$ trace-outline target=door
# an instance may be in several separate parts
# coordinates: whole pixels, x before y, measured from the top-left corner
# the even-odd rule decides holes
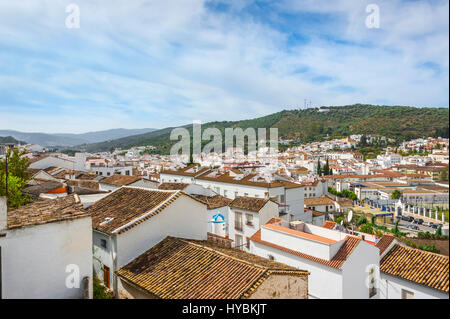
[[[103,270],[104,276],[104,283],[105,285],[109,290],[110,286],[110,268],[106,266],[105,265]]]

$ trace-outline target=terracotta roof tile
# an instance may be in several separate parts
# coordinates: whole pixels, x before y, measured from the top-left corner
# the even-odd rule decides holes
[[[327,205],[333,205],[334,203],[334,201],[329,197],[325,195],[320,196],[322,197],[314,198],[305,198],[304,201],[304,205],[307,206]]]
[[[119,186],[124,186],[129,185],[141,179],[141,177],[137,176],[131,176],[127,175],[115,174],[115,175],[108,177],[105,178],[101,180],[101,183]]]
[[[179,238],[167,237],[167,238],[116,272],[118,276],[160,298],[181,299],[232,299],[248,297],[256,290],[259,285],[273,273],[278,274],[285,274],[302,277],[307,276],[308,272],[291,267],[234,249],[215,246],[213,244],[202,241],[187,240]]]
[[[330,221],[325,221],[323,225],[322,226],[323,228],[332,229],[330,230],[334,229],[334,228],[336,224],[336,222]]]
[[[390,275],[395,276],[432,288],[439,290],[448,294],[449,292],[449,257],[424,251],[417,249],[406,247],[396,244],[382,259],[380,262],[380,271]]]
[[[376,246],[377,247],[380,249],[380,255],[382,255],[384,251],[388,248],[395,239],[395,236],[391,235],[388,235],[384,234],[377,243]]]
[[[249,197],[239,196],[238,195],[229,205],[230,207],[247,210],[249,211],[258,212],[263,208],[270,199]]]
[[[94,228],[102,231],[111,233],[119,228],[128,224],[135,220],[135,223],[118,232],[121,233],[157,214],[182,194],[176,191],[166,191],[145,189],[128,187],[123,187],[98,201],[87,209],[92,214],[93,224]],[[152,214],[145,215],[150,212]]]
[[[7,213],[7,221],[8,229],[12,229],[22,227],[38,225],[49,223],[75,219],[90,216],[90,214],[83,209],[79,197],[76,195],[71,195],[67,196],[54,199],[50,199],[38,201],[21,207]]]
[[[186,187],[190,185],[187,183],[178,183],[170,182],[166,182],[161,184],[158,186],[158,189],[165,190],[182,190],[186,188]]]
[[[226,206],[229,206],[230,204],[233,200],[227,198],[220,195],[211,196],[199,195],[191,195],[194,197],[203,202],[207,205],[208,209],[214,209]]]

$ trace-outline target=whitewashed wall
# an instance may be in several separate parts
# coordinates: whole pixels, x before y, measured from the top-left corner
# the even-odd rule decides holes
[[[0,237],[0,245],[2,249],[2,281],[4,298],[58,298],[83,298],[83,277],[89,277],[92,286],[93,263],[92,258],[92,223],[90,217],[68,221],[51,223],[30,227],[26,227],[7,231],[7,237]],[[71,264],[78,265],[79,269],[79,288],[66,288],[66,278],[71,274],[66,272],[66,267]]]

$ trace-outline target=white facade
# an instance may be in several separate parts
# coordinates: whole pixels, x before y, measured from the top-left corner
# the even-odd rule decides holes
[[[83,278],[88,277],[90,285],[89,294],[92,299],[92,277],[93,273],[92,250],[92,225],[90,216],[73,220],[57,222],[14,229],[4,231],[0,229],[0,233],[6,233],[4,237],[0,236],[2,275],[1,281],[2,298],[47,299],[83,298]],[[74,278],[74,286],[66,286],[66,281],[72,282],[70,278]]]
[[[259,230],[261,226],[268,222],[272,217],[278,217],[278,205],[272,201],[268,201],[260,211],[256,212],[232,207],[230,209],[228,221],[229,237],[234,241],[233,246],[250,253],[250,244],[248,240],[255,232]],[[235,218],[241,218],[238,220]]]
[[[308,291],[310,298],[338,299],[343,298],[369,298],[369,289],[366,281],[369,275],[368,271],[373,268],[375,272],[379,267],[379,249],[363,241],[359,242],[353,251],[346,259],[341,267],[337,268],[267,245],[251,240],[250,252],[259,256],[277,261],[310,272],[308,287]],[[327,261],[331,260],[345,242],[345,233],[308,224],[303,224],[308,233],[334,240],[334,243],[327,243],[312,239],[300,237],[284,231],[269,228],[264,225],[261,229],[261,240],[304,254]],[[377,295],[371,297],[377,298]]]
[[[168,236],[205,240],[210,226],[207,222],[207,206],[185,195],[179,197],[175,200],[163,210],[154,216],[123,233],[118,235],[105,233],[95,230],[93,236],[93,250],[95,258],[94,267],[94,273],[99,279],[103,279],[103,272],[102,267],[107,266],[110,270],[110,282],[115,285],[114,271],[122,267],[149,249]],[[106,241],[106,247],[103,246],[102,239]],[[117,287],[114,286],[116,292]]]
[[[449,295],[436,289],[431,288],[421,285],[415,283],[398,277],[389,275],[385,273],[381,272],[380,275],[379,291],[380,299],[448,299]]]

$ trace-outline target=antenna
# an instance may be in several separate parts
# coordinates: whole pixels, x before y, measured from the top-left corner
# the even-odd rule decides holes
[[[347,221],[350,223],[352,219],[353,215],[353,211],[351,210],[350,209],[348,216],[347,217]]]

